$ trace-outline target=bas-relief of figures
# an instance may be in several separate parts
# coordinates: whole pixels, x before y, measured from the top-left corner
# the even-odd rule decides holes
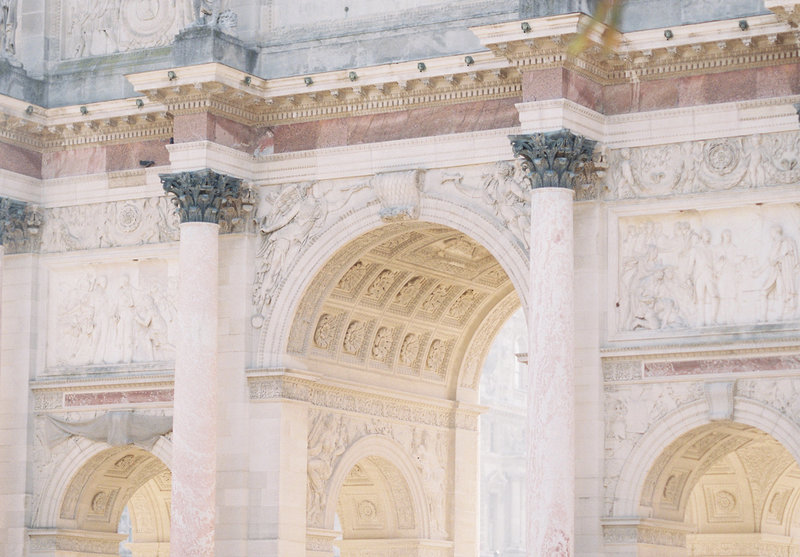
[[[529,244],[530,228],[530,183],[518,163],[501,161],[487,168],[481,175],[481,187],[477,188],[464,185],[461,175],[443,177],[443,185],[447,182],[452,182],[457,189],[471,198],[477,199],[501,220],[506,228],[527,248]]]
[[[136,269],[132,268],[121,274],[104,273],[101,269],[93,270],[71,280],[67,277],[60,278],[55,285],[51,298],[57,305],[51,318],[51,340],[50,363],[57,365],[92,365],[163,361],[173,357],[174,347],[171,337],[175,315],[174,298],[177,284],[174,278],[139,277],[138,284],[134,285],[130,279]]]
[[[263,315],[271,305],[273,296],[286,275],[290,265],[305,248],[316,239],[329,214],[337,212],[344,207],[354,192],[364,188],[364,183],[351,186],[326,188],[317,182],[307,182],[296,184],[289,184],[275,194],[266,194],[262,196],[265,206],[259,212],[262,216],[259,222],[259,230],[260,240],[256,255],[256,273],[252,300],[256,313],[252,324],[258,328],[263,322]]]
[[[798,318],[798,274],[800,267],[796,238],[786,230],[797,230],[800,212],[795,205],[776,208],[742,210],[736,215],[720,211],[710,211],[684,220],[678,216],[620,219],[619,296],[617,301],[618,329],[622,331],[665,329],[793,320]]]
[[[42,241],[41,248],[43,252],[55,252],[178,241],[179,232],[179,219],[166,197],[149,198],[66,207],[58,207],[46,210],[42,228]]]
[[[608,157],[607,190],[610,198],[630,198],[746,188],[793,184],[800,181],[800,132],[784,132],[779,133],[678,143],[658,146],[609,150]]]

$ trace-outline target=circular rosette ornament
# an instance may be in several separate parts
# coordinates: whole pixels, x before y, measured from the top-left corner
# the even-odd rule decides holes
[[[723,190],[733,188],[741,182],[747,170],[747,166],[742,156],[741,140],[737,139],[721,139],[707,141],[703,148],[701,165],[698,175],[699,179],[711,190]]]

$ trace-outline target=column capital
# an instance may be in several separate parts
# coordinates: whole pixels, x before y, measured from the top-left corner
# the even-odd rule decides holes
[[[172,200],[176,207],[182,223],[189,222],[205,222],[220,224],[220,220],[223,216],[224,208],[239,198],[242,179],[219,173],[209,169],[201,170],[159,174],[163,187],[166,192],[174,194]]]
[[[522,159],[521,166],[530,180],[532,188],[553,187],[575,189],[576,180],[585,170],[584,168],[591,160],[596,142],[574,134],[567,129],[550,132],[509,136],[515,156]]]
[[[38,207],[28,203],[0,196],[0,245],[15,251],[24,251],[28,241],[34,242],[40,230],[42,221],[42,214]]]

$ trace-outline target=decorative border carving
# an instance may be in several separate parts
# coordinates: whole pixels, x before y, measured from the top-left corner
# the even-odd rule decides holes
[[[393,419],[411,423],[450,428],[456,427],[477,432],[479,410],[462,407],[452,408],[452,402],[440,405],[356,390],[339,386],[322,384],[312,379],[288,375],[281,372],[265,372],[253,369],[248,376],[249,400],[262,401],[285,399],[306,402],[314,406],[357,413],[364,415]]]

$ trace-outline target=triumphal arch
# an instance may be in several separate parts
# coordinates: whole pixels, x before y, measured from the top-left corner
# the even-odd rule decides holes
[[[264,0],[0,0],[0,555],[12,557],[138,556],[423,557],[617,556],[800,556],[800,4],[799,0],[676,1],[404,0],[363,2]]]

